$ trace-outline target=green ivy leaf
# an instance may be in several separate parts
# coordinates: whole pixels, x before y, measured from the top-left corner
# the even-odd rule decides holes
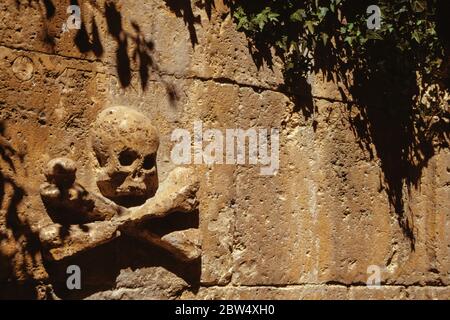
[[[256,15],[256,17],[254,19],[254,23],[257,24],[260,30],[264,30],[263,29],[268,20],[267,13],[263,11],[263,12],[260,13]]]
[[[344,41],[346,42],[351,46],[353,41],[353,37],[349,36],[345,37]]]
[[[323,20],[323,19],[326,15],[329,9],[325,7],[320,7],[319,10],[318,16],[319,20]]]
[[[290,20],[294,22],[301,22],[305,16],[305,10],[301,9],[299,9],[293,13],[290,17]]]
[[[272,22],[274,22],[272,21],[278,22],[278,17],[280,16],[279,14],[274,12],[270,12],[268,15],[268,20]]]
[[[314,28],[313,21],[309,20],[305,22],[305,25],[308,29],[311,34],[314,34]]]

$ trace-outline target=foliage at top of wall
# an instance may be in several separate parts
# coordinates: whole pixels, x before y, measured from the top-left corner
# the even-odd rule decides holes
[[[384,92],[378,92],[392,97],[387,91],[397,94],[410,88],[420,88],[421,92],[429,85],[443,85],[442,80],[447,76],[448,58],[445,53],[445,44],[437,22],[439,13],[437,7],[439,0],[383,0],[375,1],[361,0],[357,1],[345,0],[309,0],[301,1],[293,0],[239,1],[232,2],[233,15],[239,30],[244,31],[250,40],[254,55],[261,61],[270,61],[270,49],[274,48],[285,64],[286,85],[292,86],[298,78],[307,76],[310,72],[320,70],[328,74],[333,73],[337,75],[339,81],[348,85],[348,74],[354,74],[353,86],[357,86],[363,82],[378,83]],[[368,30],[366,9],[373,4],[378,5],[382,12],[381,28],[377,30]],[[441,106],[434,105],[426,110],[441,117],[445,111]],[[420,94],[412,94],[419,105],[421,102]],[[389,99],[388,104],[399,104],[393,99]]]

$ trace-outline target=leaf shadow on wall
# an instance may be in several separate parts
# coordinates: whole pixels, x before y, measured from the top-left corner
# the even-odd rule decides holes
[[[133,32],[126,31],[123,27],[123,20],[122,15],[113,2],[106,2],[104,10],[97,5],[95,5],[98,10],[102,10],[105,17],[109,34],[113,37],[117,44],[116,56],[117,70],[119,80],[123,88],[127,88],[131,85],[132,73],[132,63],[138,66],[138,71],[141,87],[143,91],[147,90],[150,79],[150,73],[152,72],[157,81],[163,84],[165,88],[169,101],[173,106],[180,99],[174,85],[161,77],[159,68],[154,58],[155,43],[151,40],[147,39],[136,21],[131,21],[131,25]],[[131,42],[133,49],[129,56],[129,46]],[[83,28],[77,33],[81,34],[86,33]],[[82,37],[86,38],[86,34]],[[95,31],[92,36],[95,36]]]
[[[123,16],[113,1],[107,1],[102,5],[93,0],[87,0],[92,9],[99,14],[88,17],[83,10],[83,3],[76,0],[68,0],[64,6],[61,1],[57,2],[53,0],[30,0],[26,2],[16,1],[17,10],[25,6],[39,7],[43,17],[43,27],[44,31],[42,41],[51,47],[52,52],[56,51],[57,40],[61,35],[61,27],[55,17],[60,16],[64,19],[68,19],[67,9],[68,5],[78,5],[81,9],[81,27],[76,32],[73,38],[74,44],[80,53],[85,54],[91,53],[99,60],[105,55],[105,48],[102,42],[98,19],[105,18],[108,33],[118,45],[115,54],[116,70],[120,84],[123,89],[129,88],[132,84],[132,79],[134,75],[133,68],[136,66],[140,84],[142,91],[147,91],[152,74],[155,80],[163,85],[166,91],[168,100],[173,107],[179,99],[179,95],[174,84],[163,78],[154,57],[155,53],[155,44],[153,40],[147,39],[138,23],[134,21],[130,22],[132,31],[128,31],[123,28]]]
[[[15,162],[22,163],[23,159],[10,144],[5,137],[5,123],[0,120],[0,209],[4,211],[4,217],[2,211],[0,226],[0,298],[4,299],[14,298],[33,297],[35,293],[33,285],[29,286],[7,279],[15,279],[19,273],[22,279],[27,278],[34,282],[30,273],[30,266],[38,264],[37,256],[40,250],[40,246],[37,235],[30,228],[28,222],[19,216],[19,207],[26,195],[25,189],[15,182],[16,168]],[[18,157],[19,161],[13,159]],[[22,245],[17,246],[18,242]]]
[[[348,90],[351,97],[347,100],[347,95],[341,91],[342,100],[347,104],[348,120],[361,148],[369,154],[371,160],[379,160],[382,173],[380,189],[386,193],[391,207],[397,218],[398,223],[406,238],[410,239],[410,247],[414,252],[417,232],[414,222],[415,213],[409,205],[413,188],[418,191],[424,169],[428,167],[430,161],[439,150],[448,149],[450,140],[450,113],[438,105],[420,105],[419,97],[422,89],[417,81],[417,68],[415,59],[405,51],[399,50],[396,42],[389,39],[368,42],[366,65],[351,68],[336,57],[335,49],[330,46],[319,45],[319,49],[314,54],[316,64],[314,70],[323,74],[329,79]],[[362,1],[356,6],[350,7],[357,12],[364,12],[371,1]],[[439,82],[440,90],[448,90],[444,77]],[[336,79],[332,78],[335,73],[341,75]],[[446,39],[441,34],[440,39]],[[352,74],[352,78],[345,75]]]
[[[329,41],[325,43],[317,42],[313,57],[312,73],[323,74],[327,80],[337,84],[341,90],[341,99],[345,104],[348,112],[347,119],[360,147],[365,150],[372,160],[379,160],[382,174],[379,191],[385,191],[392,210],[404,235],[410,242],[411,250],[415,250],[416,232],[414,222],[414,215],[405,200],[411,194],[412,188],[418,188],[423,171],[438,149],[449,148],[450,116],[448,111],[440,111],[440,120],[435,119],[415,108],[416,98],[420,90],[416,80],[415,59],[397,49],[397,43],[390,41],[374,42],[368,48],[366,65],[362,67],[353,67],[339,56],[346,48],[338,42],[333,45]],[[311,93],[311,85],[306,81],[303,70],[284,67],[284,84],[278,88],[292,99],[295,105],[294,111],[301,112],[306,119],[313,118],[312,125],[315,130],[318,125],[314,115],[317,110],[314,105],[314,98]],[[278,34],[270,29],[268,34],[249,31],[246,34],[253,60],[258,69],[264,66],[273,66],[272,51],[275,47],[275,55],[287,63],[284,53],[277,50]],[[355,15],[366,10],[371,3],[367,1],[347,2],[343,12],[353,12]],[[437,24],[441,39],[447,39],[447,61],[448,59],[448,30],[450,30],[448,19],[438,14]],[[303,34],[282,14],[278,19],[285,19],[283,34],[293,39]],[[238,5],[245,7],[249,15],[260,12],[266,7],[263,3],[239,1]],[[444,5],[448,8],[440,8],[438,12],[448,12],[449,1],[439,1],[440,5]],[[448,69],[441,84],[448,89]],[[231,15],[235,7],[234,1],[225,1],[231,8]],[[331,25],[330,29],[337,33],[340,25]],[[349,97],[342,88],[350,92]],[[353,74],[352,80],[347,76]]]
[[[186,25],[189,32],[191,42],[193,49],[198,44],[198,40],[197,33],[195,28],[195,24],[201,24],[201,20],[200,16],[196,16],[193,11],[191,4],[191,0],[164,0],[167,6],[175,13],[177,17],[181,17]],[[207,0],[205,5],[209,18],[211,15],[211,11],[212,1]]]

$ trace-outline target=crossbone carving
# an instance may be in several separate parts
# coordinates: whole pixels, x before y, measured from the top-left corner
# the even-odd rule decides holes
[[[198,214],[197,194],[199,183],[192,169],[180,167],[172,170],[162,184],[158,186],[156,163],[156,154],[159,144],[159,140],[156,130],[145,116],[132,109],[125,107],[111,107],[101,112],[94,126],[91,140],[97,175],[96,179],[101,195],[87,190],[76,181],[76,167],[74,162],[67,158],[57,158],[50,161],[45,171],[47,181],[41,185],[41,197],[53,222],[40,230],[39,237],[49,259],[57,261],[67,258],[111,241],[122,234],[128,235],[163,248],[167,250],[183,261],[193,261],[201,255],[199,231],[192,228],[173,232],[160,236],[148,230],[146,226],[153,219],[166,217],[174,213],[190,215]]]

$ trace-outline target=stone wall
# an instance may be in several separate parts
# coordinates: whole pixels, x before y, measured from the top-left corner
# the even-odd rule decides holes
[[[68,0],[25,1],[5,0],[0,8],[0,298],[32,298],[53,291],[60,298],[146,299],[209,298],[254,299],[359,299],[363,298],[446,299],[450,298],[450,153],[448,149],[433,149],[413,158],[406,149],[418,144],[403,144],[404,132],[375,112],[361,130],[354,119],[363,119],[358,110],[335,82],[314,74],[295,95],[282,90],[283,78],[280,61],[274,56],[271,65],[255,63],[244,34],[237,31],[227,8],[222,2],[156,0],[134,1],[79,1],[83,23],[81,30],[62,31]],[[202,259],[189,263],[181,263],[164,250],[145,245],[125,236],[75,257],[56,263],[42,258],[38,232],[49,222],[38,190],[44,180],[44,166],[54,157],[68,157],[76,162],[78,180],[90,190],[96,190],[88,147],[89,130],[100,110],[113,105],[128,105],[150,118],[159,131],[161,140],[157,161],[161,181],[177,166],[171,161],[171,134],[176,127],[192,131],[194,121],[201,120],[206,128],[280,128],[280,169],[276,176],[261,176],[256,165],[192,165],[200,180],[198,226],[202,236]],[[65,289],[66,265],[78,264],[82,271],[82,290]],[[370,265],[381,267],[381,288],[373,289],[366,287]]]

